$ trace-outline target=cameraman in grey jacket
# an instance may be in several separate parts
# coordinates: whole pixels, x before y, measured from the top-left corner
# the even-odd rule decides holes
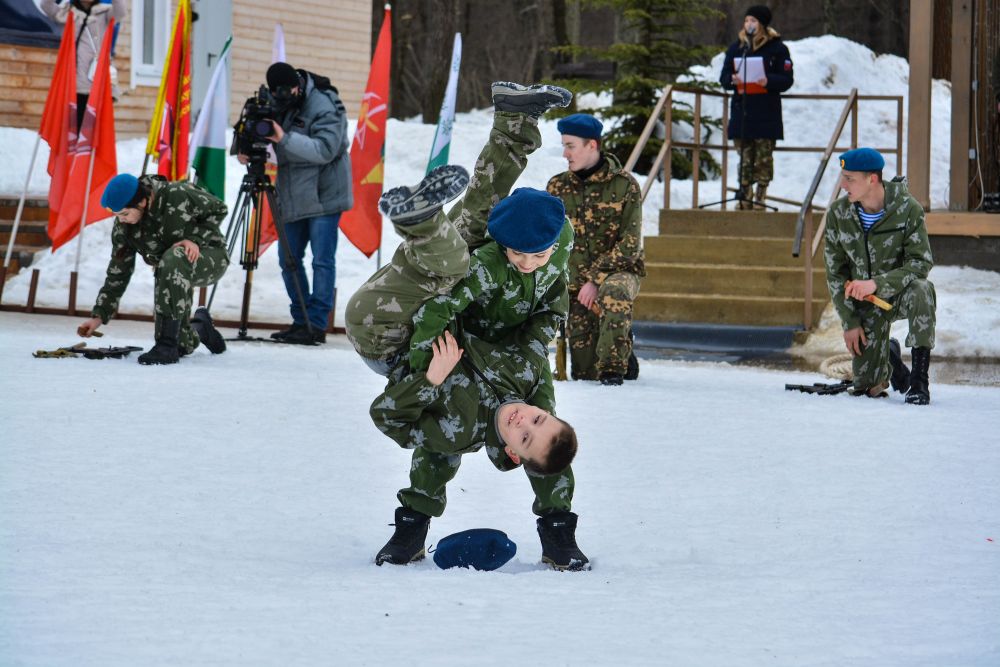
[[[276,218],[284,224],[288,245],[287,249],[279,245],[279,262],[290,303],[292,323],[287,329],[272,334],[272,338],[284,342],[310,345],[325,342],[325,331],[334,300],[335,260],[340,214],[353,206],[346,111],[335,89],[326,78],[279,61],[268,69],[266,77],[277,113],[273,123],[274,133],[267,138],[273,142],[278,164]],[[311,288],[302,261],[307,243],[311,247],[313,276]],[[304,312],[297,298],[293,276],[296,272],[306,300]],[[289,251],[295,262],[294,272],[285,259]]]

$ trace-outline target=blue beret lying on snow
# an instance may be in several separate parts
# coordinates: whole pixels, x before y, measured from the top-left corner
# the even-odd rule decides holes
[[[512,542],[504,532],[498,530],[481,528],[468,530],[450,535],[439,541],[433,556],[434,562],[442,569],[457,567],[463,567],[486,571],[495,570],[507,563],[516,554],[516,544]]]

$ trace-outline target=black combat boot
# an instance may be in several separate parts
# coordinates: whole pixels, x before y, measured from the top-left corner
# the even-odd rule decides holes
[[[890,383],[893,390],[899,393],[906,393],[910,386],[910,371],[906,366],[901,357],[901,349],[898,340],[890,337],[889,348],[890,350],[889,355],[891,371]]]
[[[200,340],[212,354],[220,354],[226,351],[226,343],[222,336],[215,328],[208,310],[206,307],[201,307],[196,310],[194,314],[190,319],[191,326],[198,335]]]
[[[375,563],[380,566],[384,563],[402,565],[423,559],[426,555],[425,542],[430,520],[430,516],[405,507],[398,507],[395,512],[395,532],[386,544],[377,554],[375,558]]]
[[[600,384],[607,386],[619,386],[623,384],[624,378],[622,374],[610,372],[602,372],[599,378]]]
[[[434,169],[423,178],[419,184],[413,187],[399,186],[384,193],[379,200],[379,209],[395,224],[404,226],[412,225],[430,218],[448,202],[459,196],[469,183],[469,174],[463,167],[455,165],[444,165]]]
[[[326,339],[326,335],[323,330],[314,326],[310,329],[303,325],[299,325],[297,329],[291,332],[280,341],[288,344],[307,345],[315,345],[325,343]]]
[[[930,403],[928,374],[930,359],[930,349],[925,347],[913,347],[911,351],[912,368],[910,376],[910,386],[905,398],[905,403],[917,405],[925,405]]]
[[[178,340],[180,325],[180,320],[162,320],[159,335],[154,346],[150,351],[138,356],[138,363],[145,365],[174,364],[178,362],[179,356]]]
[[[270,338],[277,341],[282,342],[291,335],[298,331],[306,328],[304,324],[293,323],[287,328],[270,334]]]
[[[576,544],[575,533],[578,518],[575,513],[567,511],[555,511],[537,519],[536,523],[542,546],[542,561],[559,570],[566,570],[577,571],[590,569],[589,561]]]
[[[629,381],[637,380],[639,373],[639,363],[634,351],[634,333],[630,328],[629,337],[633,346],[627,364],[627,368],[624,376],[624,380]]]
[[[524,86],[516,83],[500,81],[492,83],[491,90],[495,111],[503,111],[521,113],[537,118],[550,109],[556,107],[565,107],[569,105],[572,99],[572,93],[567,89],[551,85],[540,85]]]

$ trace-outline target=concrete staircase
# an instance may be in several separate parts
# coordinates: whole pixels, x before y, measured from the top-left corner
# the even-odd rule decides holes
[[[647,321],[766,327],[803,327],[804,258],[791,256],[796,213],[752,211],[712,211],[680,209],[660,211],[660,235],[645,237],[646,274],[635,307],[635,319]],[[816,325],[828,299],[821,247],[813,262],[813,321],[809,325]]]
[[[20,270],[31,264],[34,254],[50,247],[51,243],[46,233],[49,213],[48,202],[45,198],[28,198],[25,203],[18,229],[16,241],[13,247],[11,262],[6,275],[8,279]],[[0,267],[5,255],[12,232],[18,204],[19,196],[0,195]]]

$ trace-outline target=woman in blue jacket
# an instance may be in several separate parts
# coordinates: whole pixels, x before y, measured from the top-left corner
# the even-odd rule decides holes
[[[737,91],[732,100],[727,136],[735,142],[741,156],[739,209],[748,210],[764,202],[768,185],[773,177],[773,152],[776,140],[783,139],[783,126],[780,93],[787,91],[793,85],[793,67],[789,52],[777,32],[770,25],[772,14],[766,6],[754,5],[747,10],[743,28],[737,41],[728,48],[719,82],[725,89]],[[755,182],[756,186],[751,198],[751,187]]]

